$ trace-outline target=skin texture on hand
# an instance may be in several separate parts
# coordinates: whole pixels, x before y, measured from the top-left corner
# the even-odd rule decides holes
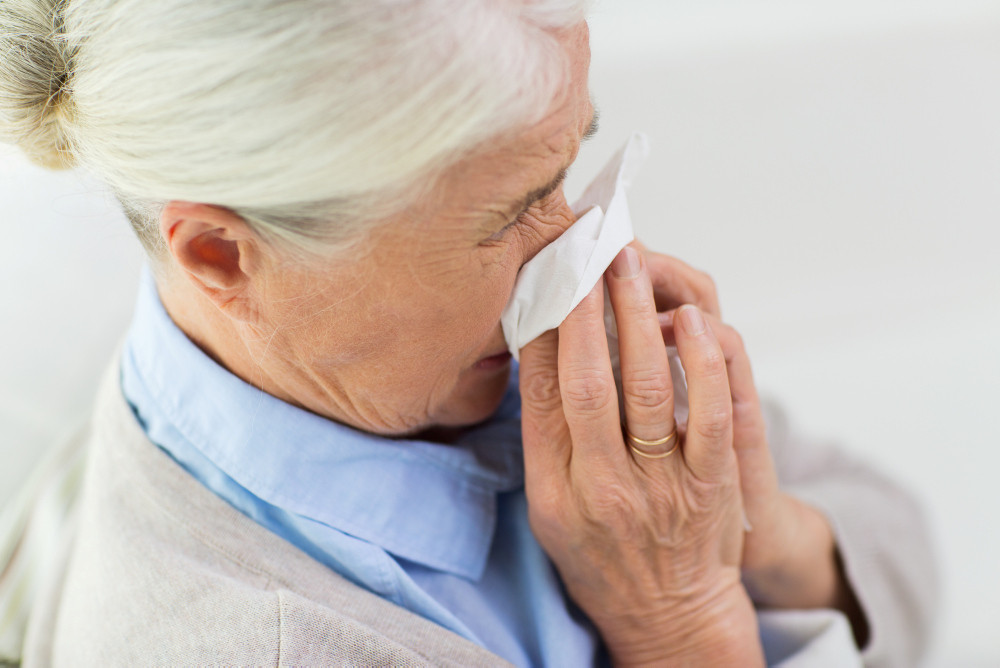
[[[720,343],[725,358],[732,399],[734,448],[739,465],[741,492],[745,511],[752,530],[745,535],[742,562],[743,582],[755,603],[762,607],[794,609],[830,608],[842,611],[850,619],[857,644],[863,648],[868,636],[867,622],[845,576],[829,522],[819,511],[780,490],[766,435],[766,428],[749,361],[742,339],[735,330],[721,322],[717,313],[706,317]],[[662,334],[667,345],[675,344],[674,324],[676,310],[659,313]],[[675,274],[671,279],[660,279],[659,284],[677,285],[684,282],[682,265],[661,260],[655,265]],[[704,286],[704,279],[689,271],[687,280],[700,283],[703,297],[709,305],[717,305],[719,301]],[[687,288],[684,294],[693,295],[696,288]],[[666,294],[662,301],[670,303]]]
[[[651,441],[673,431],[673,395],[665,349],[657,317],[653,287],[639,253],[627,248],[614,262],[606,278],[618,321],[626,415],[620,416],[603,323],[603,285],[596,286],[558,329],[543,336],[522,349],[521,384],[527,491],[532,529],[558,568],[571,596],[594,621],[617,665],[755,665],[763,662],[752,604],[739,578],[743,535],[738,465],[732,445],[732,412],[724,356],[711,328],[695,307],[681,309],[683,325],[675,331],[676,343],[689,380],[690,416],[680,449],[669,458],[652,460],[633,456],[622,437],[622,417],[635,436]]]
[[[742,341],[718,321],[718,299],[711,279],[673,258],[644,252],[637,269],[621,257],[607,277],[620,328],[627,412],[619,415],[601,315],[601,294],[588,296],[564,325],[523,349],[521,372],[527,485],[532,525],[566,581],[571,596],[593,618],[616,660],[622,664],[677,663],[752,665],[761,659],[750,593],[774,607],[802,603],[835,605],[844,584],[824,519],[786,500],[777,489]],[[274,251],[231,211],[205,204],[172,202],[164,210],[160,228],[170,254],[157,283],[171,317],[199,347],[240,378],[289,403],[368,432],[393,436],[478,423],[493,414],[506,388],[510,367],[483,363],[507,351],[498,320],[521,266],[575,222],[559,185],[594,117],[586,82],[590,55],[585,24],[557,36],[572,72],[565,95],[537,125],[483,147],[443,174],[436,192],[375,230],[359,257],[303,263]],[[663,342],[676,343],[691,380],[692,414],[678,452],[663,460],[637,460],[622,439],[621,418],[636,437],[655,441],[673,430],[673,395]],[[674,327],[675,308],[697,304],[708,326]],[[741,528],[744,509],[755,529],[745,537]],[[547,192],[522,210],[526,193]]]
[[[754,607],[840,609],[850,618],[859,646],[864,645],[868,628],[840,564],[832,531],[823,514],[780,490],[766,438],[764,421],[743,342],[736,331],[719,321],[718,299],[711,279],[676,259],[642,250],[644,258],[638,273],[621,256],[606,277],[619,325],[626,415],[619,416],[611,396],[616,391],[606,369],[592,363],[605,355],[599,288],[559,327],[524,349],[521,373],[529,502],[533,529],[562,574],[572,597],[594,619],[618,664],[674,664],[751,665],[759,648],[747,632]],[[623,440],[616,426],[622,417],[633,435],[654,441],[673,429],[673,397],[662,344],[677,345],[689,380],[692,412],[680,457],[660,461],[630,457],[640,475],[633,479],[622,465]],[[726,471],[725,458],[700,460],[694,437],[727,440],[734,470]],[[724,483],[709,492],[698,474],[686,482],[680,474],[689,463],[703,475],[714,466]],[[754,529],[735,538],[725,530],[734,507],[745,513]],[[687,298],[705,305],[703,332],[689,317],[698,310],[678,307]],[[741,542],[737,576],[731,557],[715,560],[734,542]],[[715,340],[697,360],[691,342],[702,336]],[[738,488],[738,498],[727,506],[725,484]],[[671,308],[657,315],[657,328],[649,327],[649,313]],[[703,391],[714,376],[718,394]],[[663,488],[664,470],[675,477]],[[708,536],[726,537],[714,545]],[[721,552],[704,551],[709,544]],[[648,559],[638,565],[636,554]]]

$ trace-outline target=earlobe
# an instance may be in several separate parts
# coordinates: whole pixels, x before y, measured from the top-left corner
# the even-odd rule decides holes
[[[244,221],[231,211],[216,206],[179,202],[171,202],[165,207],[161,216],[161,233],[173,259],[195,287],[230,317],[242,320],[249,319],[249,294],[252,289],[253,256],[256,251],[256,237]]]

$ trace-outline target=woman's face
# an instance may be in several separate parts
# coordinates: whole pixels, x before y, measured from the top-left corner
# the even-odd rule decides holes
[[[276,266],[257,281],[262,336],[250,344],[250,354],[262,368],[266,390],[313,411],[369,431],[386,434],[414,433],[433,426],[461,426],[483,421],[496,409],[508,381],[510,364],[499,321],[520,267],[576,220],[565,202],[561,182],[594,118],[588,91],[589,44],[586,23],[560,35],[572,64],[572,83],[565,100],[541,122],[508,141],[495,144],[451,169],[430,198],[377,230],[358,260],[301,267]]]

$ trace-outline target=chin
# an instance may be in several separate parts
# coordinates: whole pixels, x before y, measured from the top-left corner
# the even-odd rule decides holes
[[[496,370],[484,376],[481,372],[465,373],[452,394],[447,405],[443,407],[434,422],[441,427],[468,427],[488,420],[497,410],[505,394],[510,376],[510,365],[505,368]]]

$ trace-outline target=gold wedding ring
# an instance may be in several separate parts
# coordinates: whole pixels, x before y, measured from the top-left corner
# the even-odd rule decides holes
[[[666,452],[655,454],[650,454],[635,446],[637,445],[651,447],[662,446],[677,440],[677,434],[676,429],[665,437],[655,440],[647,440],[638,438],[633,435],[625,428],[625,434],[630,449],[635,454],[648,459],[660,459],[665,458],[673,454],[679,448],[679,442],[675,442],[673,446]]]

